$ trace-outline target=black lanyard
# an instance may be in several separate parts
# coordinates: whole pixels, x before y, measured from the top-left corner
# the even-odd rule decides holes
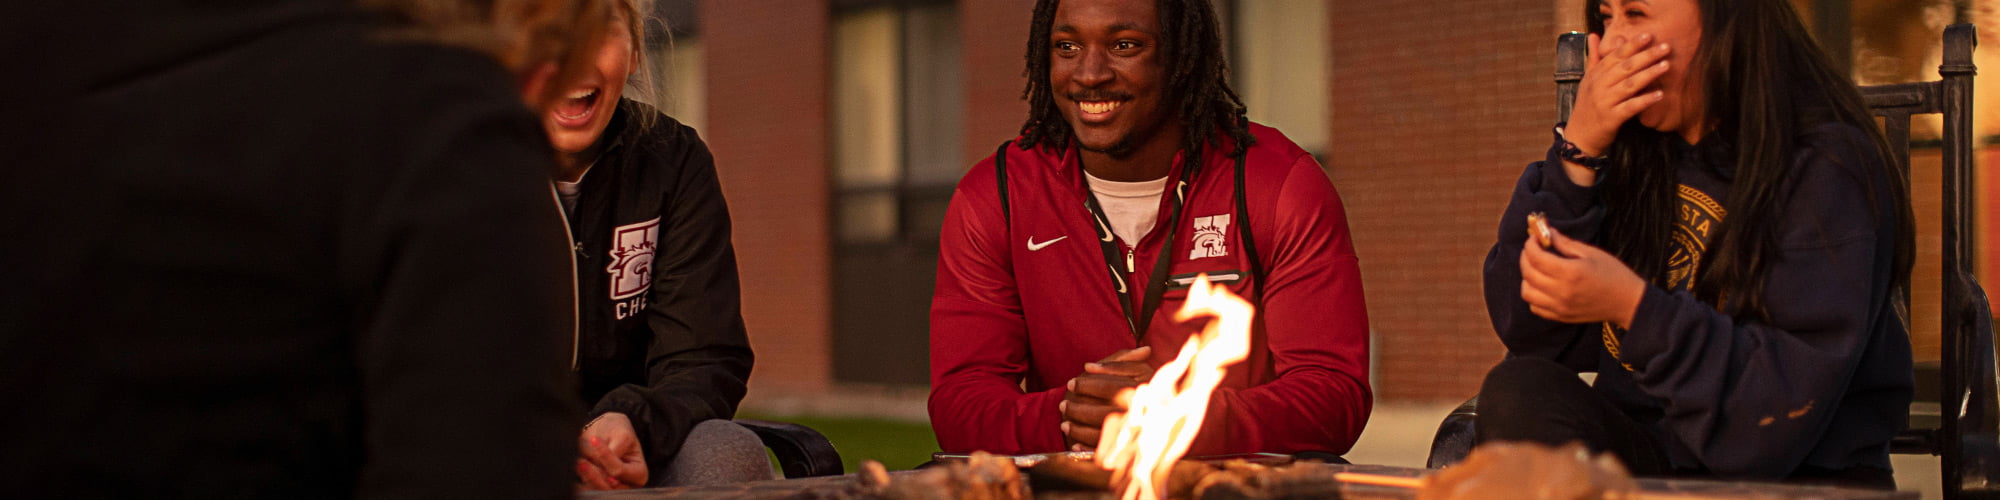
[[[1148,284],[1142,316],[1135,316],[1131,308],[1131,302],[1120,263],[1130,272],[1132,264],[1120,258],[1114,234],[1109,227],[1109,221],[1096,201],[1094,192],[1090,191],[1082,171],[1078,179],[1084,184],[1085,204],[1098,226],[1100,243],[1113,286],[1135,340],[1143,344],[1144,332],[1165,291],[1167,278],[1166,274],[1172,253],[1175,229],[1180,223],[1180,212],[1183,205],[1187,181],[1200,166],[1199,161],[1191,164],[1184,161],[1185,167],[1175,188],[1175,197],[1168,221],[1168,231],[1153,272],[1153,280]],[[1247,154],[1235,158],[1235,200],[1239,232],[1250,264],[1253,287],[1251,301],[1261,307],[1262,272],[1249,222],[1244,180]],[[1010,235],[1012,233],[1010,201],[1006,171],[1007,149],[1015,143],[1011,140],[1002,143],[995,152],[994,163],[1000,207]]]
[[[1098,227],[1100,246],[1116,293],[1130,329],[1136,340],[1142,344],[1152,316],[1160,304],[1166,287],[1166,276],[1170,265],[1177,228],[1180,224],[1180,216],[1185,200],[1187,182],[1201,162],[1184,160],[1178,182],[1173,186],[1174,196],[1166,223],[1167,229],[1159,254],[1145,289],[1140,314],[1134,315],[1129,288],[1125,281],[1125,274],[1135,271],[1133,261],[1120,255],[1117,237],[1110,227],[1109,219],[1097,201],[1094,193],[1088,189],[1088,182],[1084,181],[1086,190],[1085,203]],[[1135,242],[1132,252],[1135,256],[1138,246]],[[1080,177],[1086,175],[1079,164]]]

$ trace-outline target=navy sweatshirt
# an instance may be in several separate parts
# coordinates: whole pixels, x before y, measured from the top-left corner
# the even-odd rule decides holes
[[[1520,296],[1519,256],[1527,237],[1526,214],[1540,210],[1562,234],[1600,246],[1606,210],[1596,189],[1571,183],[1552,147],[1546,160],[1529,165],[1514,189],[1484,271],[1487,306],[1496,331],[1513,355],[1549,358],[1581,372],[1598,372],[1595,389],[1633,418],[1649,425],[1666,448],[1675,467],[1742,479],[1783,479],[1806,465],[1835,470],[1861,466],[1889,469],[1888,441],[1904,427],[1912,390],[1911,349],[1894,290],[1894,255],[1899,222],[1892,214],[1891,181],[1876,164],[1875,145],[1860,128],[1831,122],[1807,129],[1800,137],[1791,170],[1780,189],[1779,259],[1770,265],[1764,294],[1770,322],[1734,316],[1696,298],[1690,290],[1702,254],[1728,212],[1734,158],[1717,139],[1677,148],[1674,165],[1679,181],[1678,216],[1666,276],[1651,277],[1628,333],[1600,323],[1578,325],[1555,322],[1534,315]]]

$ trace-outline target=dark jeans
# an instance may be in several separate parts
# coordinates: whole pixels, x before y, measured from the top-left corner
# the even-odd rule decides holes
[[[1509,358],[1490,371],[1480,391],[1475,428],[1475,442],[1482,443],[1491,440],[1536,442],[1554,446],[1579,441],[1594,452],[1609,452],[1618,457],[1635,476],[1710,476],[1703,470],[1675,470],[1666,453],[1666,443],[1659,442],[1648,426],[1625,414],[1579,378],[1575,372],[1550,360],[1535,358]],[[1832,470],[1803,465],[1787,482],[1894,490],[1894,478],[1889,470],[1866,467]]]
[[[1594,452],[1608,452],[1616,455],[1635,476],[1666,476],[1675,474],[1662,443],[1657,442],[1647,426],[1631,418],[1578,378],[1576,372],[1545,358],[1509,358],[1490,371],[1479,394],[1478,411],[1474,427],[1476,444],[1491,441],[1524,441],[1555,445],[1579,441]]]

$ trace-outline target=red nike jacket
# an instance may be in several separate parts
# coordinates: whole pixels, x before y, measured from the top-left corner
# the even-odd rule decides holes
[[[1174,184],[1164,194],[1155,228],[1133,248],[1112,239],[1131,264],[1106,257],[1096,220],[1086,205],[1087,191],[1074,150],[1004,148],[1008,214],[1003,214],[993,157],[978,163],[958,184],[944,222],[937,282],[931,313],[931,420],[941,449],[947,452],[1039,453],[1064,450],[1058,407],[1068,381],[1082,373],[1083,366],[1119,350],[1141,346],[1128,326],[1118,289],[1128,282],[1132,310],[1140,312],[1146,283],[1157,278],[1170,283],[1142,341],[1153,348],[1153,366],[1170,362],[1195,329],[1172,321],[1195,274],[1204,272],[1239,295],[1251,298],[1254,290],[1237,207],[1233,142],[1209,148],[1184,189],[1187,200],[1178,220],[1169,220]],[[1189,454],[1315,451],[1345,453],[1359,436],[1371,410],[1372,396],[1368,381],[1368,325],[1358,264],[1341,203],[1325,172],[1311,156],[1277,130],[1252,123],[1257,142],[1245,159],[1246,210],[1263,281],[1249,359],[1233,367],[1211,401],[1207,422]],[[1169,276],[1151,276],[1159,252],[1170,245]],[[1177,156],[1170,179],[1180,179],[1185,160]],[[1173,241],[1164,241],[1170,225],[1175,225]],[[1120,270],[1123,284],[1106,267]]]

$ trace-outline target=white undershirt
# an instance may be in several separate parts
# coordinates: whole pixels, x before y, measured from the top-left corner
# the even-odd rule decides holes
[[[584,172],[580,173],[575,181],[563,181],[559,180],[555,181],[556,187],[561,201],[566,213],[574,210],[577,199],[580,198],[580,184],[582,179],[588,172],[590,167],[587,166]]]
[[[556,181],[555,185],[565,212],[573,211],[577,200],[580,196],[580,182],[574,182]]]
[[[1164,192],[1168,178],[1164,176],[1158,179],[1148,181],[1126,182],[1104,180],[1086,172],[1087,184],[1109,221],[1112,231],[1121,241],[1133,246],[1151,230],[1157,221],[1160,197]]]

